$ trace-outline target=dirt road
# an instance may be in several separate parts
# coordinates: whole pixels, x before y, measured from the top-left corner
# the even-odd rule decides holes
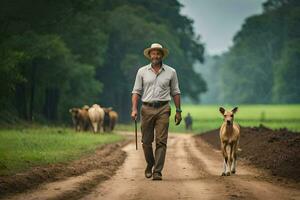
[[[220,152],[212,149],[208,144],[201,140],[196,143],[195,138],[190,135],[184,134],[171,134],[168,141],[168,147],[165,167],[163,171],[163,181],[154,181],[144,178],[145,161],[141,147],[136,152],[134,143],[131,143],[122,149],[127,153],[127,157],[124,163],[112,178],[97,185],[92,183],[98,178],[104,175],[102,171],[94,170],[80,176],[69,178],[65,180],[46,184],[38,188],[33,191],[11,197],[10,199],[94,199],[120,200],[135,199],[141,199],[145,200],[150,199],[233,199],[270,199],[274,200],[291,199],[300,199],[300,189],[299,185],[281,185],[273,183],[260,178],[256,169],[243,165],[238,165],[237,170],[237,174],[229,177],[221,177],[222,163]],[[79,190],[85,195],[77,195]],[[85,183],[87,188],[82,187]]]

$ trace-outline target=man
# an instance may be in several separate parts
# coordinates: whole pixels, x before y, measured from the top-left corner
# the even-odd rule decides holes
[[[192,118],[189,112],[186,117],[184,119],[186,127],[186,130],[192,130]]]
[[[132,119],[136,120],[138,111],[138,101],[140,97],[142,101],[141,116],[141,121],[142,143],[144,153],[147,164],[145,171],[145,178],[151,178],[153,174],[153,180],[162,180],[162,171],[164,164],[166,152],[168,135],[169,119],[171,112],[169,102],[172,96],[176,107],[175,122],[177,126],[181,122],[180,93],[176,71],[172,68],[162,63],[162,61],[169,53],[168,49],[164,48],[159,43],[153,43],[151,47],[144,50],[144,54],[151,62],[150,64],[142,67],[138,70],[132,94],[132,111],[131,115]],[[155,155],[153,155],[152,143],[154,139],[154,129],[155,131],[155,143],[156,141]]]

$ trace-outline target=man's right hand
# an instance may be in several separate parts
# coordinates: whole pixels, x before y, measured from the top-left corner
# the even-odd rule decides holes
[[[133,109],[131,113],[131,116],[132,120],[136,120],[137,118],[137,111],[138,113],[137,109]]]

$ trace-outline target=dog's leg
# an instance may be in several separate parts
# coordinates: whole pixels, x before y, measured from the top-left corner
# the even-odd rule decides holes
[[[233,147],[233,165],[232,166],[231,173],[235,174],[236,172],[236,166],[237,152],[237,143],[235,143]]]
[[[233,160],[232,155],[233,148],[233,144],[231,143],[228,145],[227,145],[229,149],[227,150],[228,156],[227,164],[226,175],[229,176],[231,175],[231,168]]]
[[[224,159],[223,165],[223,169],[222,176],[226,176],[226,171],[228,160],[228,156],[226,150],[226,145],[227,144],[223,143],[221,145],[222,154]]]
[[[226,176],[226,168],[227,162],[225,158],[224,157],[223,168],[222,176]]]
[[[233,160],[232,168],[231,173],[234,174],[236,173],[236,157],[234,157]]]

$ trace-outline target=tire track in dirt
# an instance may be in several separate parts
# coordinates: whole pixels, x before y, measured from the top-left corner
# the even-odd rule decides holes
[[[99,184],[99,183],[108,179],[114,175],[115,171],[124,160],[125,158],[125,152],[120,150],[120,145],[112,145],[117,147],[111,148],[112,144],[106,148],[100,151],[100,154],[92,155],[91,158],[84,158],[78,161],[74,161],[87,165],[92,165],[90,168],[94,167],[93,164],[88,162],[95,162],[94,156],[100,155],[104,157],[100,157],[98,162],[97,160],[97,166],[100,162],[101,167],[98,169],[91,169],[86,172],[76,176],[69,177],[65,177],[59,180],[39,185],[37,187],[22,193],[8,196],[5,197],[5,199],[14,200],[18,200],[53,199],[77,199],[81,197],[90,192],[92,188]],[[125,142],[125,144],[129,142]]]
[[[225,179],[219,175],[215,174],[211,174],[207,168],[206,163],[201,159],[197,156],[195,154],[194,149],[193,151],[190,143],[186,148],[186,150],[190,156],[191,158],[190,157],[191,162],[196,163],[195,165],[199,170],[204,172],[206,177],[216,183],[220,183],[222,190],[222,198],[224,199],[228,198],[229,199],[234,198],[243,199],[246,197],[250,199],[255,199],[253,195],[252,195],[246,190],[242,190],[234,184],[228,180]],[[220,193],[220,189],[219,188],[218,193]]]
[[[300,194],[299,189],[284,187],[259,179],[256,170],[244,165],[238,165],[237,170],[237,174],[229,177],[221,177],[222,163],[221,153],[215,150],[201,139],[197,141],[192,135],[184,134],[170,134],[168,144],[165,166],[163,172],[163,181],[153,181],[144,177],[144,170],[146,166],[142,148],[140,142],[138,151],[135,151],[135,143],[130,143],[122,148],[122,151],[111,152],[112,156],[104,160],[101,169],[91,170],[81,175],[42,185],[36,189],[29,191],[25,193],[16,195],[8,199],[18,200],[48,199],[54,200],[63,199],[82,199],[91,200],[98,199],[117,200],[140,199],[144,200],[161,199],[202,199],[206,200],[213,199],[281,199],[300,199]],[[116,159],[120,159],[120,154],[125,152],[127,156],[122,166],[115,172],[111,170],[110,164],[117,163]]]
[[[222,184],[213,181],[203,173],[199,172],[199,168],[197,168],[188,160],[190,156],[188,154],[185,150],[186,140],[186,135],[171,135],[169,138],[165,167],[163,171],[163,181],[153,181],[144,177],[144,170],[146,165],[144,160],[144,156],[142,150],[136,152],[132,144],[124,148],[128,155],[128,156],[123,166],[112,179],[103,183],[94,191],[89,195],[86,196],[82,199],[115,199],[120,199],[124,200],[129,199],[144,199],[142,200],[152,199],[222,199],[224,190]]]

